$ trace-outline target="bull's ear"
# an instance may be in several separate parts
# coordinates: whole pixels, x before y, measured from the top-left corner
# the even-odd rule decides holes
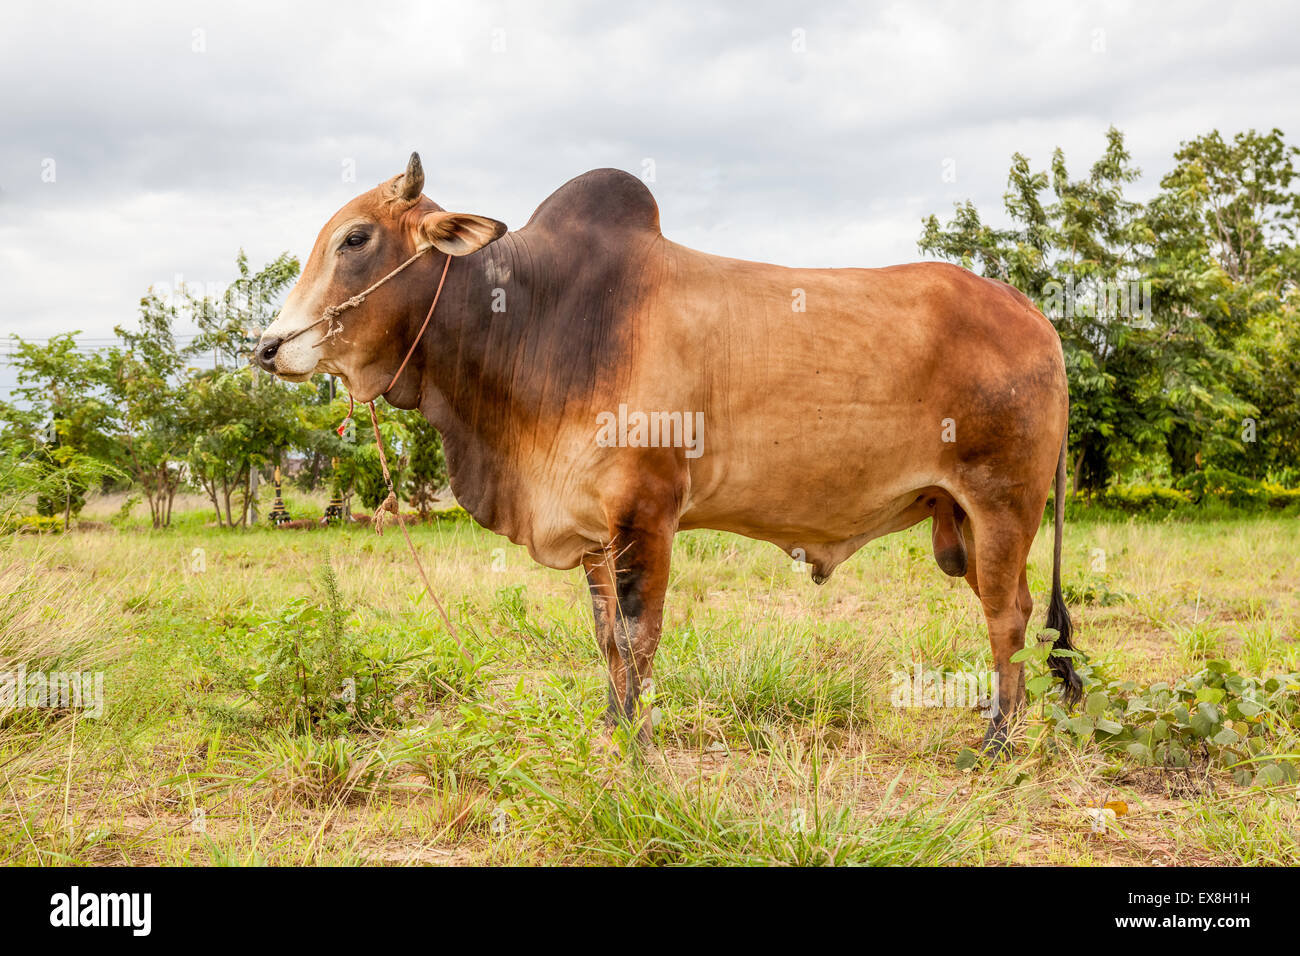
[[[470,214],[438,211],[426,214],[421,219],[417,228],[417,249],[422,249],[430,245],[449,255],[462,256],[475,252],[505,234],[507,228],[504,223],[486,217]]]

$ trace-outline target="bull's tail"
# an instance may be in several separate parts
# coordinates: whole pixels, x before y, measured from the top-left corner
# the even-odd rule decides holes
[[[1054,498],[1054,538],[1052,588],[1045,626],[1057,631],[1059,635],[1053,644],[1056,650],[1074,650],[1071,642],[1072,624],[1063,596],[1061,585],[1061,569],[1065,504],[1066,462],[1067,439],[1063,438],[1057,469]],[[1063,697],[1067,708],[1074,706],[1080,699],[1082,691],[1082,681],[1074,669],[1071,657],[1054,655],[1049,658],[1049,665],[1053,673],[1061,680]]]

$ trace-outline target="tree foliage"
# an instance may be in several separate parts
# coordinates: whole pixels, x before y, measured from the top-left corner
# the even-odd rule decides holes
[[[1016,286],[1037,302],[1061,334],[1071,388],[1070,444],[1075,490],[1099,491],[1119,476],[1162,474],[1179,483],[1212,463],[1253,477],[1295,480],[1300,439],[1300,409],[1297,405],[1295,297],[1300,261],[1295,243],[1300,197],[1293,189],[1296,148],[1286,144],[1280,131],[1239,133],[1229,144],[1215,131],[1182,144],[1155,197],[1145,204],[1128,195],[1138,176],[1119,130],[1111,128],[1104,151],[1083,178],[1072,178],[1059,148],[1047,170],[1034,171],[1025,156],[1013,155],[1004,202],[1007,227],[989,226],[971,202],[961,203],[946,226],[933,215],[924,220],[919,249]]]
[[[31,500],[41,515],[76,516],[94,483],[126,480],[147,503],[155,528],[168,526],[176,494],[188,483],[208,496],[220,526],[237,527],[248,524],[254,497],[252,477],[300,455],[312,463],[308,485],[324,478],[348,495],[355,491],[367,507],[376,507],[387,493],[368,417],[353,422],[342,436],[335,430],[349,404],[331,385],[289,384],[253,370],[245,360],[257,335],[274,317],[279,298],[297,275],[298,262],[286,254],[255,270],[241,251],[236,260],[236,279],[218,294],[192,295],[182,288],[165,297],[151,289],[141,300],[136,324],[116,327],[116,345],[92,352],[77,345],[77,332],[54,337],[44,344],[18,341],[13,351],[19,385],[11,402],[0,404],[0,490],[10,511]],[[378,411],[394,478],[400,488],[409,451],[411,424],[419,417],[380,404]],[[440,443],[426,422],[420,437],[420,482],[411,486],[415,494],[426,495],[428,482],[439,481]],[[186,317],[200,330],[188,347],[179,343],[175,327]],[[195,368],[197,356],[214,356],[212,369]]]

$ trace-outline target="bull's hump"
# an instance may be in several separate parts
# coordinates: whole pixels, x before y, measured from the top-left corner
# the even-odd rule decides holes
[[[651,192],[639,178],[622,170],[603,168],[587,172],[567,182],[548,197],[535,211],[527,225],[543,228],[601,227],[660,233],[658,206]]]

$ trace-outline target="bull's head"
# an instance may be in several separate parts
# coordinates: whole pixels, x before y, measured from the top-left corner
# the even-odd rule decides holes
[[[356,400],[369,401],[387,388],[426,313],[444,263],[441,255],[430,252],[372,292],[361,304],[330,321],[321,321],[325,309],[342,303],[378,282],[418,251],[429,247],[453,257],[474,253],[506,232],[505,224],[483,216],[447,212],[422,194],[424,175],[418,154],[412,153],[406,171],[354,199],[338,211],[323,227],[296,283],[275,321],[266,329],[257,346],[255,360],[263,368],[289,381],[305,381],[317,372],[339,374]]]

